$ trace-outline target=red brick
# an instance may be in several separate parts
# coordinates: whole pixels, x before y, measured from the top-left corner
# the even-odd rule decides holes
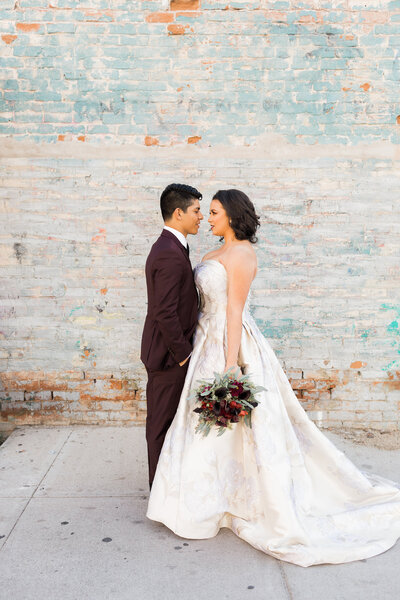
[[[38,31],[40,27],[40,23],[16,23],[16,28],[21,31],[26,32]]]
[[[2,40],[7,44],[10,44],[15,41],[16,38],[17,40],[17,36],[15,35],[5,34],[1,36]]]

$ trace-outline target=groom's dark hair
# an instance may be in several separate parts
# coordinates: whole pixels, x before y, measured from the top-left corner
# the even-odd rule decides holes
[[[176,208],[181,208],[185,213],[188,207],[192,204],[195,199],[202,200],[202,194],[195,188],[184,184],[172,183],[167,186],[162,193],[160,199],[160,206],[163,219],[167,221],[171,218]]]

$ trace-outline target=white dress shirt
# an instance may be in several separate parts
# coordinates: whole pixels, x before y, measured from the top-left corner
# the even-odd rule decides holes
[[[168,226],[164,225],[164,229],[174,234],[184,247],[187,248],[188,246],[188,244],[185,236],[179,231],[175,229]]]

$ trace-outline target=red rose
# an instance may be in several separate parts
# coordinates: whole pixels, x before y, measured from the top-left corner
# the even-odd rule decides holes
[[[237,382],[236,386],[230,389],[230,390],[232,397],[237,398],[243,391],[243,385],[239,382]]]

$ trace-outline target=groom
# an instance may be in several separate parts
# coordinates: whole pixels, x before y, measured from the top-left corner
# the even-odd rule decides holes
[[[147,402],[146,437],[148,450],[149,484],[151,488],[159,457],[166,433],[175,415],[183,386],[192,349],[192,337],[197,323],[198,301],[186,238],[188,234],[197,234],[203,216],[200,210],[199,200],[203,197],[199,191],[190,186],[182,184],[169,184],[161,194],[160,205],[164,226],[162,233],[151,249],[146,262],[146,276],[148,307],[142,338],[141,351],[141,359],[146,368],[148,379],[146,390]]]

